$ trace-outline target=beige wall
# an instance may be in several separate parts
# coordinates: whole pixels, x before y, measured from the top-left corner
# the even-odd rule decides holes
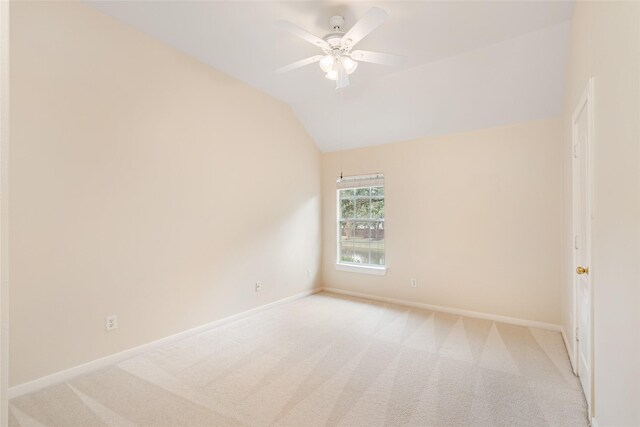
[[[335,270],[336,248],[335,180],[340,174],[338,153],[323,154],[322,170],[323,190],[323,285],[329,287],[386,297],[556,324],[560,323],[561,174],[561,121],[548,120],[353,150],[344,152],[344,174],[352,175],[382,172],[385,176],[386,198],[386,260],[389,268],[386,276],[374,276]],[[410,278],[417,278],[417,288],[410,288]]]
[[[563,153],[564,163],[563,286],[563,323],[570,341],[574,342],[572,323],[572,283],[575,266],[571,264],[572,247],[571,221],[571,116],[590,77],[594,77],[595,135],[593,142],[593,192],[592,253],[591,275],[594,291],[594,381],[595,387],[594,414],[600,426],[638,426],[640,422],[640,270],[640,2],[610,2],[576,2],[573,16],[565,100],[565,116],[563,121],[564,145]]]
[[[317,284],[320,256],[320,152],[286,105],[78,3],[13,3],[11,23],[11,230],[10,383],[15,385],[313,288]],[[105,315],[118,314],[120,328],[108,333],[104,331]],[[254,281],[263,281],[262,293],[254,293]]]

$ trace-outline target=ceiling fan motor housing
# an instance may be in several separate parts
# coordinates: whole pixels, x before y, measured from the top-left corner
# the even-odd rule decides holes
[[[340,47],[344,33],[340,32],[332,32],[334,33],[330,33],[323,37],[323,41],[324,40],[330,45],[332,49],[336,49],[340,48]]]
[[[346,53],[348,49],[348,45],[342,37],[346,34],[341,29],[344,25],[344,18],[338,15],[330,18],[329,23],[331,27],[334,31],[324,36],[323,39],[331,46],[332,50],[339,49]]]

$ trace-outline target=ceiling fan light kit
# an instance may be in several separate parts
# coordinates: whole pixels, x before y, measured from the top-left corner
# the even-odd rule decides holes
[[[352,47],[387,20],[389,16],[384,10],[374,7],[369,10],[346,34],[341,30],[344,24],[344,18],[340,16],[334,16],[329,19],[329,25],[333,31],[322,38],[318,37],[287,21],[276,21],[276,25],[309,42],[322,49],[324,55],[317,55],[301,60],[278,69],[277,72],[284,73],[317,62],[327,79],[336,81],[336,88],[340,89],[349,85],[349,75],[355,71],[358,65],[357,61],[396,66],[401,65],[406,61],[405,56],[366,51],[352,51]]]
[[[320,67],[323,71],[327,73],[331,71],[332,70],[335,63],[335,58],[331,55],[326,55],[322,57],[322,58],[319,62]]]

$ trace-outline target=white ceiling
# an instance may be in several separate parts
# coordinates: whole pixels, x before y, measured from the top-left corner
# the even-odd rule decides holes
[[[328,17],[337,14],[344,16],[346,30],[372,6],[382,7],[390,14],[390,19],[359,44],[357,48],[408,55],[406,66],[398,68],[362,63],[351,77],[352,84],[343,91],[344,123],[343,147],[351,148],[553,117],[560,114],[572,3],[559,1],[499,2],[354,1],[350,2],[272,1],[245,2],[237,1],[123,1],[99,2],[89,1],[90,6],[155,37],[289,104],[323,152],[339,149],[338,94],[316,64],[285,74],[277,74],[273,71],[283,65],[320,53],[318,48],[275,27],[272,23],[278,19],[288,20],[321,37],[329,32]]]

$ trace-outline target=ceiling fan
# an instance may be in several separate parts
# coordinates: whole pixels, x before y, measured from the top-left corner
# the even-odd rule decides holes
[[[387,12],[374,6],[347,32],[342,31],[345,19],[341,16],[334,16],[330,18],[329,23],[333,31],[321,38],[314,35],[286,20],[279,20],[275,22],[277,26],[313,44],[321,49],[323,54],[310,57],[277,69],[277,73],[284,73],[314,63],[318,62],[327,79],[335,80],[337,90],[349,85],[349,75],[353,73],[358,65],[358,61],[395,66],[403,65],[406,60],[406,56],[361,50],[351,50],[354,46],[389,18]]]

